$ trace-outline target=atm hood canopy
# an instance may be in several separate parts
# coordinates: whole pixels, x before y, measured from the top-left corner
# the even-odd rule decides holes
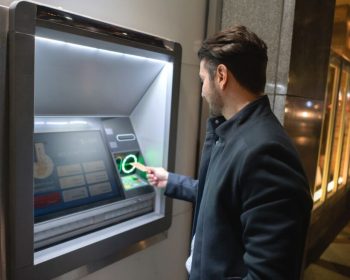
[[[67,33],[46,28],[38,27],[36,31],[35,40],[35,115],[102,115],[123,115],[128,116],[140,101],[147,90],[170,59],[167,55],[129,46]]]

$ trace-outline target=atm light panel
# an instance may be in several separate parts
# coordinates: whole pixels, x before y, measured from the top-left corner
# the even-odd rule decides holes
[[[144,61],[148,61],[159,64],[163,65],[163,66],[167,64],[167,62],[165,61],[149,58],[144,57],[140,56],[112,51],[104,49],[96,48],[90,46],[82,45],[77,44],[64,41],[47,38],[39,36],[35,36],[35,39],[39,41],[54,45],[70,48],[74,48],[87,51],[109,55],[116,57],[124,57],[128,59],[136,60],[140,62]]]

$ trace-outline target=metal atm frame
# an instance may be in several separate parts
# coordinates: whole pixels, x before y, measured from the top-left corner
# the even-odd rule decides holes
[[[8,279],[51,279],[88,264],[94,264],[112,256],[119,256],[129,251],[131,247],[140,242],[167,230],[171,224],[172,202],[167,197],[165,201],[164,213],[156,216],[140,226],[130,228],[117,234],[108,236],[96,242],[75,242],[76,249],[63,251],[48,259],[39,263],[35,261],[34,251],[33,182],[33,141],[34,119],[34,62],[35,34],[36,26],[45,27],[53,27],[57,30],[106,41],[164,54],[172,58],[174,72],[173,73],[168,155],[168,169],[173,172],[175,164],[176,137],[181,59],[181,47],[178,43],[156,37],[52,8],[28,2],[19,2],[11,5],[9,9],[1,7],[0,19],[2,35],[8,37],[7,62],[8,66],[7,77],[1,77],[0,89],[7,94],[0,95],[0,107],[1,135],[9,135],[0,140],[1,147],[0,156],[1,201],[7,204],[1,206],[1,226],[5,223],[5,231],[1,230],[0,235],[2,242],[0,257]],[[5,59],[6,51],[5,44],[2,44],[1,56]],[[6,66],[4,61],[0,64],[1,70],[5,70]],[[6,240],[6,257],[2,254],[4,250]],[[8,33],[5,29],[8,15]],[[68,242],[74,243],[75,239]]]

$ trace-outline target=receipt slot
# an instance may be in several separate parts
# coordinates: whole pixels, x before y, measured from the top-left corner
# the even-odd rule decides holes
[[[7,230],[6,241],[8,279],[50,279],[88,264],[99,262],[106,258],[119,258],[138,243],[167,230],[171,223],[171,205],[161,192],[148,184],[145,170],[135,167],[142,165],[162,166],[170,170],[174,170],[175,140],[181,57],[181,46],[177,43],[63,11],[27,2],[18,2],[9,7],[8,54],[8,85],[9,115],[8,119],[9,151],[7,156],[9,176],[2,178],[9,202],[6,211]]]

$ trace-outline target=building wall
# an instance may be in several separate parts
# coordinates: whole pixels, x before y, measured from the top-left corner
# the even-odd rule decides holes
[[[322,118],[318,117],[322,115],[326,88],[328,63],[329,63],[335,1],[324,0],[320,1],[314,0],[306,2],[301,0],[296,0],[294,28],[291,57],[287,103],[286,104],[287,110],[285,126],[294,140],[301,154],[311,187],[314,187],[319,145],[319,140],[321,132]],[[309,109],[305,104],[314,104]],[[303,122],[305,127],[300,127]],[[320,26],[322,26],[322,32],[320,32]],[[304,114],[308,110],[308,115]]]
[[[268,55],[269,59],[267,69],[267,82],[264,93],[268,94],[274,112],[282,124],[284,121],[284,110],[288,84],[289,68],[293,28],[295,0],[268,0],[264,1],[252,0],[223,0],[222,19],[221,24],[222,28],[227,28],[238,24],[246,26],[254,32],[265,41],[268,47]]]
[[[314,187],[316,170],[320,141],[321,128],[323,119],[316,116],[322,116],[325,106],[329,106],[325,101],[327,78],[327,71],[330,59],[330,51],[333,29],[333,21],[335,9],[335,0],[308,1],[296,0],[294,29],[298,31],[294,35],[292,47],[289,91],[291,96],[287,100],[287,108],[289,112],[286,116],[286,124],[290,131],[294,131],[293,138],[297,140],[297,146],[303,156],[311,186]],[[346,224],[350,216],[350,196],[349,187],[339,189],[334,195],[327,195],[324,202],[314,205],[308,239],[306,261],[308,263],[317,259]],[[308,118],[301,119],[300,112],[306,112],[305,103],[314,104],[309,110]],[[301,139],[301,128],[297,125],[302,122],[307,123],[307,129]],[[349,178],[347,184],[349,186]]]
[[[334,8],[334,1],[310,1],[306,2],[301,0],[268,0],[263,2],[255,0],[223,0],[222,18],[221,27],[225,28],[234,25],[241,24],[245,25],[255,32],[267,43],[269,60],[267,70],[267,84],[264,91],[270,98],[273,111],[294,141],[299,151],[311,186],[314,184],[319,141],[322,119],[318,118],[322,114],[330,46]],[[322,26],[322,32],[320,32],[320,26]]]
[[[200,86],[198,76],[199,65],[196,53],[198,47],[204,36],[206,8],[206,0],[179,0],[175,1],[169,0],[151,0],[147,1],[139,0],[107,0],[103,1],[85,0],[66,1],[62,0],[40,0],[36,2],[55,7],[61,7],[66,10],[111,23],[179,42],[183,49],[182,61],[177,139],[176,164],[175,171],[183,174],[194,175],[196,162],[196,154],[198,121],[199,112]],[[191,204],[174,200],[171,227],[165,235],[165,239],[137,253],[131,255],[102,269],[91,273],[83,278],[84,280],[101,279],[105,280],[112,279],[140,279],[147,280],[164,279],[171,280],[188,279],[184,264],[187,257],[191,230],[192,208]],[[59,278],[67,280],[78,277],[74,271]],[[5,0],[0,0],[0,5],[8,6],[13,1]]]
[[[265,93],[269,96],[271,106],[275,114],[281,123],[284,123],[286,97],[288,88],[290,59],[294,18],[295,0],[268,0],[264,1],[254,0],[214,0],[210,1],[208,23],[208,35],[211,35],[220,29],[224,29],[238,25],[244,25],[254,32],[267,43],[268,49],[267,82],[266,81]],[[201,109],[201,132],[200,136],[203,140],[205,133],[205,127],[206,121],[209,111],[206,102],[203,102]]]

